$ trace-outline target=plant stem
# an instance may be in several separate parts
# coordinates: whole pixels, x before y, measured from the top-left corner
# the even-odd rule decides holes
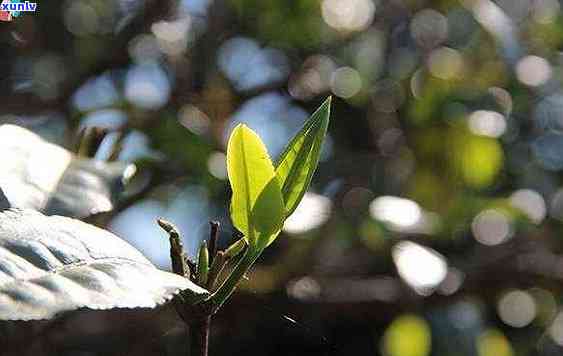
[[[244,275],[254,263],[261,253],[261,251],[256,252],[248,248],[240,261],[236,266],[229,276],[218,289],[209,299],[212,304],[213,311],[217,311],[221,307],[234,291]]]
[[[225,257],[225,253],[222,251],[218,251],[210,268],[207,283],[206,290],[212,291],[215,287],[217,280],[223,269],[226,261]]]
[[[209,342],[209,336],[211,320],[211,316],[206,316],[200,319],[195,320],[189,324],[190,356],[208,356]]]
[[[185,259],[185,253],[183,249],[183,246],[178,229],[171,223],[161,218],[157,219],[158,225],[169,234],[170,250],[170,255],[172,264],[172,268],[173,272],[183,277],[190,278],[190,271],[188,268],[187,263]]]
[[[218,251],[217,244],[218,244],[219,234],[220,223],[217,221],[210,221],[210,235],[208,247],[209,255],[209,264],[211,265]]]

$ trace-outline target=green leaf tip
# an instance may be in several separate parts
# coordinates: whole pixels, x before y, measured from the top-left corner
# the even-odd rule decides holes
[[[198,257],[198,281],[199,285],[204,286],[207,284],[207,280],[209,271],[209,253],[206,242],[204,240],[200,247]]]
[[[233,194],[231,202],[231,220],[236,228],[243,233],[251,248],[256,251],[264,249],[275,239],[281,230],[285,216],[285,210],[282,193],[275,172],[274,167],[264,144],[258,135],[244,124],[239,124],[232,132],[227,147],[227,171]]]
[[[279,158],[276,169],[276,175],[280,184],[285,204],[286,212],[287,216],[291,215],[295,210],[309,187],[318,164],[322,147],[329,123],[332,97],[330,95],[304,125],[302,128],[286,147],[284,151]]]

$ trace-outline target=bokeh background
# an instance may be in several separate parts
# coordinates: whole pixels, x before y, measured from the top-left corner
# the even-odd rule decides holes
[[[225,144],[231,129],[242,121],[259,133],[275,159],[289,139],[327,96],[333,95],[333,110],[327,141],[310,192],[238,292],[214,320],[210,355],[298,355],[473,356],[560,355],[563,351],[563,89],[563,19],[560,0],[66,0],[39,0],[37,14],[23,14],[10,23],[0,23],[0,122],[25,126],[48,140],[72,149],[80,131],[93,126],[105,129],[94,156],[99,160],[112,158],[137,164],[137,172],[113,213],[96,221],[135,245],[159,267],[169,268],[167,239],[154,220],[163,216],[179,226],[189,255],[194,256],[200,241],[207,238],[209,219],[222,222],[221,246],[233,241],[234,232],[228,217],[229,188],[225,165]],[[186,342],[181,323],[171,310],[86,313],[36,326],[22,326],[49,340],[40,349],[58,355],[181,355]]]

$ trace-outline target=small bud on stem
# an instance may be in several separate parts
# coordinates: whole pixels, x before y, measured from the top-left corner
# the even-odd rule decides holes
[[[198,284],[201,286],[206,286],[208,278],[209,268],[209,253],[206,242],[204,241],[201,246],[199,251],[198,266]]]
[[[187,264],[185,260],[185,255],[179,233],[176,227],[171,223],[165,220],[160,218],[157,222],[161,228],[169,234],[170,248],[170,255],[172,263],[172,268],[173,272],[179,275],[189,278],[190,274],[190,270],[188,269]]]

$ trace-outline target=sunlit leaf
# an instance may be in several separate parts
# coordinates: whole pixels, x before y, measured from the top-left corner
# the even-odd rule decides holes
[[[228,174],[233,193],[231,204],[231,218],[235,227],[244,234],[251,248],[258,249],[264,248],[273,241],[281,229],[285,215],[284,204],[279,184],[276,178],[273,165],[269,157],[265,146],[257,134],[246,126],[241,124],[236,127],[230,137],[227,150],[227,162]]]
[[[288,145],[280,157],[276,169],[276,174],[281,187],[288,216],[294,212],[309,186],[318,164],[322,146],[327,130],[329,122],[330,112],[331,98],[329,97],[310,118],[304,126]]]
[[[30,210],[11,209],[0,212],[0,320],[33,320],[50,318],[60,313],[81,308],[100,309],[123,308],[154,308],[170,299],[181,290],[183,296],[195,302],[205,297],[209,293],[183,277],[157,269],[139,251],[109,232],[71,218],[56,216],[48,217],[38,212]]]
[[[26,208],[37,210],[50,215],[55,214],[74,217],[84,217],[94,214],[112,210],[118,194],[123,188],[123,183],[134,171],[134,165],[118,162],[103,162],[90,159],[81,159],[59,146],[49,143],[27,129],[13,125],[0,125],[0,161],[2,161],[2,170],[0,170],[0,186],[9,202],[11,207]]]

